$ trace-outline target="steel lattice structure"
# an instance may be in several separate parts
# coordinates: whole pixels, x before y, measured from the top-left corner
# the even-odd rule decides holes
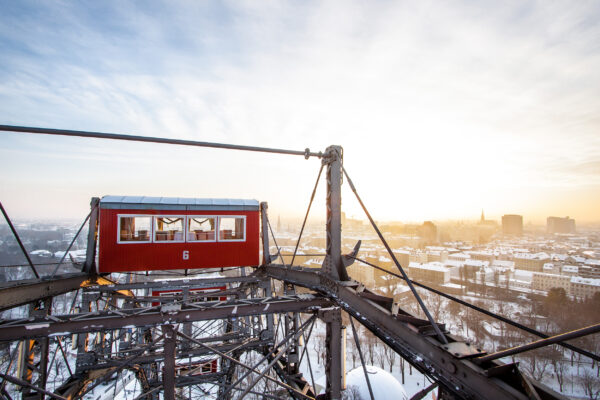
[[[37,279],[4,283],[0,288],[0,311],[27,307],[27,316],[0,320],[0,342],[5,343],[7,369],[1,372],[0,397],[11,399],[7,384],[18,386],[23,399],[75,399],[87,397],[97,388],[109,382],[124,389],[127,383],[118,381],[130,371],[139,383],[140,393],[135,399],[209,397],[231,399],[253,394],[258,398],[341,399],[344,389],[344,326],[341,312],[348,313],[355,337],[354,318],[415,368],[432,379],[442,399],[559,399],[563,397],[523,374],[516,363],[499,363],[500,354],[486,354],[473,343],[467,343],[449,334],[442,321],[434,321],[372,219],[343,166],[343,152],[340,146],[331,146],[323,152],[296,151],[89,132],[6,126],[0,126],[3,131],[66,135],[288,154],[320,158],[327,182],[326,254],[321,268],[303,268],[278,262],[278,255],[271,255],[267,204],[261,203],[263,261],[261,265],[230,269],[220,276],[198,273],[176,279],[162,274],[99,276],[95,273],[98,215],[98,199],[92,200],[89,222],[87,257],[79,273],[53,275],[40,278],[33,263],[27,259]],[[378,295],[361,283],[349,278],[346,268],[357,259],[360,242],[352,254],[342,255],[341,190],[344,175],[396,264],[403,279],[408,283],[427,317],[423,319],[414,316],[391,298]],[[313,384],[300,371],[301,362],[310,362],[306,345],[317,319],[326,325],[326,394],[318,396]],[[554,343],[598,331],[597,325],[565,337],[545,339]],[[169,296],[153,296],[151,291],[176,287],[180,294]],[[226,287],[210,294],[190,290],[210,287]],[[56,300],[70,303],[67,309],[56,310]],[[49,379],[59,383],[50,389]],[[525,346],[544,346],[544,341]],[[2,207],[6,220],[13,225]],[[415,399],[428,393],[424,390]]]

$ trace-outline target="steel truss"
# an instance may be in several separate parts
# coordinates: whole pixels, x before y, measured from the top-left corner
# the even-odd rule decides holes
[[[22,399],[75,399],[107,394],[108,399],[119,390],[126,394],[127,384],[119,382],[126,376],[134,376],[138,386],[136,399],[216,398],[236,399],[251,395],[256,398],[341,399],[344,389],[344,329],[341,312],[349,314],[354,338],[360,353],[359,339],[352,321],[356,320],[421,372],[435,381],[417,396],[421,396],[438,386],[440,398],[559,399],[563,397],[522,374],[516,364],[502,364],[496,360],[502,353],[487,355],[473,344],[463,342],[448,334],[443,323],[434,321],[412,286],[413,292],[428,319],[416,318],[391,299],[374,293],[349,277],[346,269],[357,258],[360,242],[350,256],[341,254],[341,186],[344,175],[385,245],[389,249],[343,167],[343,149],[333,145],[324,152],[296,151],[89,132],[20,127],[0,126],[0,131],[9,131],[76,136],[276,153],[320,157],[327,183],[326,255],[320,270],[292,266],[301,235],[289,265],[273,263],[282,254],[269,255],[269,223],[266,203],[261,204],[263,262],[248,275],[243,267],[218,278],[196,274],[175,280],[151,274],[144,276],[116,276],[117,281],[95,275],[95,251],[97,242],[98,200],[92,199],[89,221],[88,254],[79,273],[39,278],[37,270],[28,257],[29,266],[38,279],[0,284],[0,311],[28,307],[21,318],[0,319],[0,342],[9,343],[4,349],[3,364],[8,367],[0,372],[0,398],[12,399],[18,389]],[[317,396],[307,345],[317,318],[326,326],[326,394]],[[512,349],[512,353],[596,331],[598,327]],[[226,286],[225,290],[210,293],[211,299],[190,289]],[[152,290],[180,289],[179,293],[169,297],[152,295]],[[309,365],[310,384],[299,368],[304,361]],[[53,312],[59,302],[72,304],[62,313]],[[305,218],[305,223],[318,183],[317,179]],[[396,262],[403,277],[410,283],[401,266]],[[2,206],[2,212],[11,226],[7,213]],[[26,250],[12,229],[25,254]]]

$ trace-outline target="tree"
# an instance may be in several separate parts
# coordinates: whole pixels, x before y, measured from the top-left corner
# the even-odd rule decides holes
[[[494,286],[497,288],[499,288],[500,276],[500,272],[497,268],[496,270],[495,268],[493,278]]]
[[[565,373],[568,372],[564,361],[562,352],[555,349],[552,349],[548,354],[552,366],[554,371],[555,376],[561,392],[563,392],[563,388],[565,377]]]
[[[591,400],[596,400],[600,399],[600,382],[592,371],[586,368],[580,378],[580,384],[583,389],[586,396]]]
[[[342,397],[343,400],[363,400],[363,399],[360,393],[358,386],[354,385],[348,385],[345,391],[343,392]]]
[[[391,347],[384,344],[383,349],[383,354],[388,363],[390,372],[393,372],[393,365],[396,357],[396,353]]]
[[[533,350],[527,352],[523,354],[523,358],[527,360],[527,363],[525,363],[524,368],[533,379],[537,381],[541,381],[548,368],[550,364],[549,358],[542,354],[541,350]]]
[[[566,291],[562,288],[558,288],[554,287],[549,290],[545,299],[544,304],[549,307],[549,311],[555,307],[559,307],[561,308],[566,304],[567,300]]]

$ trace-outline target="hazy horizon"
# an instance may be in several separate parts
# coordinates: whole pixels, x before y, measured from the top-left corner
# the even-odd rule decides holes
[[[483,208],[487,217],[498,221],[503,214],[522,214],[526,223],[544,224],[547,216],[572,217],[579,224],[600,222],[600,44],[599,2],[514,3],[428,2],[177,2],[130,3],[112,2],[0,2],[3,11],[0,15],[0,124],[86,130],[304,150],[321,151],[333,144],[344,146],[345,167],[374,218],[381,221],[477,220]],[[288,156],[0,132],[0,199],[12,218],[85,218],[91,196],[126,195],[253,198],[268,202],[272,222],[279,215],[303,217],[321,161]],[[348,217],[365,218],[345,183],[342,206]],[[312,209],[318,219],[324,215],[324,179]]]

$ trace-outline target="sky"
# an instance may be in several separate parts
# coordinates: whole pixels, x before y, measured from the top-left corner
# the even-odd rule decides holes
[[[324,152],[332,144],[344,147],[344,165],[375,220],[412,221],[479,218],[482,208],[491,220],[510,213],[523,214],[525,221],[542,222],[550,215],[575,217],[580,222],[600,220],[600,3],[596,1],[446,1],[163,1],[0,1],[0,124],[119,133]],[[319,159],[245,152],[0,132],[0,200],[12,218],[85,218],[91,196],[126,195],[253,198],[268,202],[271,216],[304,216],[320,165]],[[348,217],[365,218],[345,183],[342,207]],[[321,182],[311,215],[324,216],[325,181]]]

